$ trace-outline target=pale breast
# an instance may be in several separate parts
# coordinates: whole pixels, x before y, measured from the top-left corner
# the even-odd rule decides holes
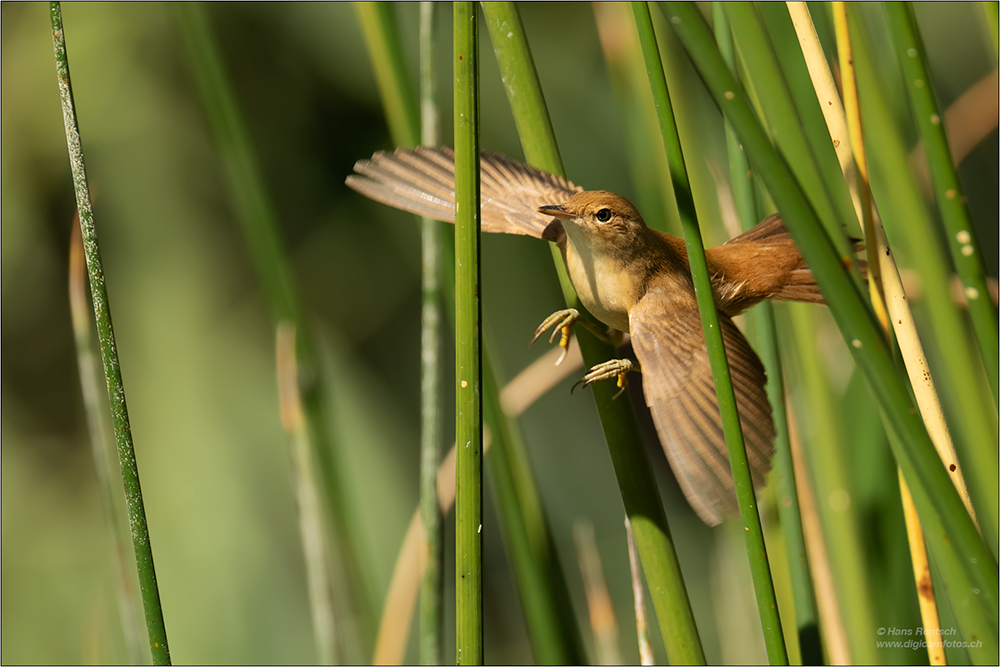
[[[629,331],[628,309],[634,300],[634,286],[619,262],[602,254],[577,251],[571,241],[566,247],[565,256],[569,276],[584,306],[600,321],[615,329],[625,332]]]

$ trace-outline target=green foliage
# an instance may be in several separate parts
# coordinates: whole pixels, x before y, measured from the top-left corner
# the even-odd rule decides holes
[[[172,10],[157,3],[64,5],[76,102],[96,208],[107,289],[115,303],[115,329],[172,657],[179,662],[273,663],[314,661],[305,572],[274,380],[273,313],[299,318],[313,353],[305,380],[324,377],[330,390],[315,400],[334,444],[316,454],[338,457],[341,502],[355,528],[336,543],[361,555],[361,606],[336,597],[344,634],[360,635],[381,607],[403,532],[418,500],[421,271],[418,228],[405,216],[358,197],[342,185],[355,160],[417,139],[417,5],[370,6],[398,29],[382,46],[403,100],[384,103],[355,9],[340,4],[208,5],[204,10],[228,84],[229,111],[205,107],[207,66],[194,65]],[[842,268],[843,234],[856,235],[815,122],[782,6],[725,6],[736,37],[737,70],[768,131],[787,130],[775,142],[816,216],[788,204],[743,126],[733,123],[755,173],[784,214],[813,223],[789,225],[832,292],[833,315],[812,305],[794,341],[780,325],[775,344],[755,325],[754,345],[768,366],[772,401],[781,394],[769,350],[780,349],[790,415],[798,430],[816,504],[840,609],[858,660],[922,664],[923,651],[876,646],[879,640],[915,639],[919,621],[895,485],[895,459],[902,464],[924,524],[948,640],[982,639],[982,648],[948,648],[950,662],[996,662],[995,586],[988,581],[997,549],[997,414],[979,326],[949,291],[956,264],[934,195],[923,190],[909,157],[921,137],[883,4],[849,7],[875,198],[899,265],[921,283],[910,299],[979,515],[986,546],[947,492],[946,476],[932,471],[917,421],[897,413],[910,405],[900,369],[874,348],[864,297]],[[657,662],[677,661],[675,620],[660,612],[687,607],[708,663],[765,661],[746,560],[730,580],[716,575],[725,542],[692,514],[670,475],[641,400],[617,399],[612,386],[594,388],[599,410],[566,380],[513,424],[504,420],[488,377],[512,378],[540,355],[526,343],[538,321],[565,303],[543,245],[530,239],[484,236],[481,253],[482,319],[492,321],[490,365],[483,368],[483,416],[493,435],[524,446],[488,454],[482,512],[484,659],[497,663],[583,662],[574,620],[588,618],[572,541],[571,523],[582,515],[593,521],[625,661],[637,662],[622,510],[631,515],[656,622],[649,625]],[[54,89],[46,5],[5,3],[3,17],[2,317],[3,321],[3,663],[123,662],[129,660],[112,600],[114,577],[87,440],[65,297],[65,248],[74,200]],[[627,11],[587,4],[522,4],[523,32],[551,123],[528,123],[507,101],[512,81],[490,25],[504,5],[485,5],[492,46],[481,57],[481,148],[566,174],[585,188],[617,191],[640,205],[649,224],[665,229],[656,138],[630,55],[613,61],[614,46],[639,50]],[[714,211],[728,219],[729,164],[721,99],[706,94],[700,55],[687,56],[672,23],[654,10],[653,19],[689,167],[692,198],[707,238],[725,238]],[[957,97],[996,67],[996,4],[915,4],[928,82],[941,116]],[[985,276],[996,277],[996,129],[957,168]],[[802,630],[810,621],[801,572],[790,577],[773,527],[790,494],[786,487],[760,505],[781,616]],[[830,519],[833,482],[850,500],[846,543]],[[219,143],[219,123],[229,113],[242,123],[242,143]],[[454,608],[443,609],[442,656],[454,650]],[[684,594],[652,583],[669,569],[683,573]],[[449,53],[450,12],[438,11],[439,54]],[[587,360],[604,361],[615,353],[583,336]],[[453,389],[445,384],[444,439],[451,440]],[[442,127],[452,126],[450,86],[441,85]],[[828,54],[825,5],[810,3]],[[232,196],[239,168],[255,182],[248,194]],[[450,81],[453,63],[441,56],[434,70],[439,81]],[[260,268],[270,255],[285,263],[270,279]],[[265,210],[271,228],[240,228]],[[598,414],[619,413],[606,440]],[[885,413],[896,433],[885,434],[878,408],[892,394]],[[855,338],[878,361],[852,356]],[[778,325],[800,316],[776,304]],[[554,591],[529,600],[539,582],[554,583]],[[878,636],[879,627],[911,631],[906,637]],[[454,581],[444,577],[445,600],[454,599]],[[804,239],[806,226],[833,239]],[[406,662],[417,662],[417,641],[411,641]],[[403,110],[388,125],[384,107]],[[504,510],[511,496],[525,513]],[[368,646],[348,652],[361,662]]]

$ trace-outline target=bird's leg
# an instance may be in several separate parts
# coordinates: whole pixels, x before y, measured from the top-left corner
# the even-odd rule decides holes
[[[620,389],[612,399],[618,398],[628,385],[627,374],[630,371],[642,372],[637,364],[628,359],[613,359],[593,367],[590,370],[577,385],[581,384],[585,387],[595,382],[613,377],[617,377],[617,384]]]
[[[621,344],[623,335],[618,332],[610,332],[606,330],[602,330],[600,326],[583,317],[576,308],[568,308],[555,312],[546,318],[537,328],[529,346],[533,345],[549,328],[553,329],[549,339],[550,343],[554,341],[557,334],[562,333],[559,344],[563,351],[555,365],[560,365],[566,356],[570,339],[572,335],[574,325],[579,323],[603,342],[616,346]]]

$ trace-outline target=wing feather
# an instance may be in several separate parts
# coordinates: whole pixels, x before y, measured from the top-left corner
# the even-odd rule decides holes
[[[629,323],[633,348],[642,368],[644,392],[665,452],[686,497],[700,517],[710,525],[717,525],[725,516],[737,513],[735,489],[700,319],[695,309],[664,314],[656,293],[651,291],[631,310]],[[729,317],[720,313],[720,324],[730,366],[754,487],[763,487],[773,454],[774,429],[770,405],[764,388],[766,377],[762,365],[742,334]]]
[[[370,160],[359,161],[355,166],[355,173],[347,177],[347,185],[365,196],[393,207],[446,222],[454,223],[454,154],[450,148],[418,147],[374,154]],[[537,207],[563,203],[582,188],[567,180],[499,155],[483,153],[481,157],[481,195],[482,229],[487,232],[519,234],[556,241],[561,235],[561,223],[551,217],[538,213]]]

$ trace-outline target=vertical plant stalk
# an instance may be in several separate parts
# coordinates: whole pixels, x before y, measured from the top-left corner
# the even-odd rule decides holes
[[[487,467],[496,496],[502,541],[516,577],[533,654],[539,663],[576,664],[585,660],[576,619],[563,572],[556,553],[523,445],[512,417],[518,409],[501,408],[499,387],[490,372],[490,347],[482,347],[483,369],[483,418],[496,442],[496,450]],[[399,146],[412,147],[418,143],[419,123],[402,56],[398,51],[400,40],[393,8],[383,3],[355,3],[383,100],[393,139]],[[389,595],[394,604],[391,609],[388,600],[381,620],[376,646],[378,660],[391,661],[405,649],[405,637],[400,643],[398,627],[390,622],[390,616],[404,617],[396,608],[410,598],[402,588],[404,579],[394,577]],[[454,236],[446,232],[442,236],[443,294],[450,315],[454,315]],[[454,493],[454,472],[449,481]],[[399,107],[390,112],[389,104]]]
[[[626,513],[632,523],[637,547],[649,585],[652,601],[670,660],[677,664],[704,664],[705,657],[650,462],[644,451],[634,413],[627,401],[613,401],[617,389],[610,383],[595,383],[592,387]],[[538,77],[517,8],[511,2],[492,2],[482,5],[492,42],[527,162],[556,175],[565,175]],[[615,350],[579,327],[576,334],[586,365],[593,366],[614,356]],[[567,307],[582,309],[555,244],[550,247]]]
[[[420,573],[423,568],[423,530],[419,506],[414,513],[398,554],[386,597],[373,664],[398,664],[402,662],[412,616],[418,593]],[[500,393],[499,402],[503,407],[503,413],[512,420],[518,417],[539,398],[581,368],[582,362],[577,345],[571,344],[569,353],[561,366],[555,366],[555,362],[562,352],[561,348],[552,348],[506,385]],[[455,483],[456,448],[454,443],[437,470],[437,495],[442,514],[447,515],[454,503],[456,490]],[[493,439],[499,441],[499,433],[492,434],[485,432],[483,454],[489,453]],[[554,664],[580,664],[582,659],[573,660],[571,653],[570,659],[561,661],[550,660]],[[575,618],[569,618],[567,623],[575,623]],[[577,655],[583,655],[582,649],[577,649]]]
[[[457,451],[456,495],[456,662],[460,665],[480,665],[484,663],[482,577],[482,442],[480,256],[479,97],[478,40],[478,15],[476,2],[455,2],[454,7],[454,82],[456,229],[456,429]]]
[[[636,620],[637,639],[641,665],[654,665],[655,661],[648,637],[647,624],[639,562],[630,520],[626,515],[625,524],[630,568],[630,574]]]
[[[695,212],[681,145],[673,115],[669,94],[647,2],[633,2],[632,7],[660,124],[661,135],[670,164],[674,192],[678,202],[691,273],[706,341],[736,492],[767,654],[771,664],[789,664],[762,530],[731,377],[723,341],[700,230],[695,215],[685,215],[686,211]]]
[[[882,321],[886,336],[890,342],[894,328],[919,409],[933,441],[946,466],[951,462],[952,479],[974,521],[976,517],[960,469],[944,416],[912,317],[903,293],[901,281],[882,226],[875,218],[869,185],[867,164],[846,8],[843,2],[834,2],[833,6],[834,20],[844,91],[844,103],[850,143],[857,168],[857,180],[848,186],[860,191],[864,239],[868,250],[869,280],[872,294],[888,307],[890,317]],[[901,471],[897,466],[901,497],[918,600],[925,636],[941,637],[938,609],[923,532],[914,502]],[[929,642],[927,647],[929,663],[933,665],[947,664],[942,642]],[[838,141],[845,137],[832,135]]]
[[[301,384],[301,399],[310,441],[313,446],[333,540],[341,567],[335,580],[337,589],[346,588],[349,608],[357,612],[344,619],[345,623],[357,623],[358,631],[352,633],[343,628],[340,644],[347,649],[350,645],[343,638],[359,635],[362,654],[367,656],[374,633],[374,598],[357,522],[355,504],[347,490],[340,457],[324,412],[326,404],[326,380],[318,368],[317,354],[304,324],[291,270],[279,232],[277,216],[268,197],[266,188],[203,5],[192,2],[176,4],[178,23],[190,53],[192,69],[227,178],[237,218],[274,324],[287,320],[296,323],[297,362]]]
[[[618,648],[618,629],[612,604],[605,579],[602,565],[594,534],[593,524],[584,520],[576,520],[573,527],[573,534],[585,592],[595,647],[596,665],[617,665],[622,663]]]
[[[292,478],[298,506],[300,534],[305,560],[309,599],[318,659],[321,664],[337,664],[336,625],[331,588],[326,568],[328,562],[320,503],[311,460],[312,448],[302,406],[296,355],[296,328],[292,321],[283,321],[278,324],[276,338],[276,356],[278,389],[281,420],[288,436]]]
[[[851,665],[851,659],[846,629],[840,611],[835,582],[815,500],[809,479],[809,472],[803,459],[803,453],[793,410],[790,404],[787,416],[789,447],[797,483],[796,489],[802,517],[802,531],[807,550],[817,603],[816,606],[828,664],[835,665]],[[803,660],[802,664],[823,664],[823,660],[813,663],[808,663]]]
[[[937,637],[942,636],[934,587],[932,583],[930,566],[923,538],[923,532],[912,496],[907,486],[901,469],[897,466],[900,490],[917,593],[924,634],[928,637]],[[928,665],[946,665],[947,663],[943,642],[930,640],[927,644]]]
[[[442,436],[442,407],[441,384],[443,375],[441,325],[443,317],[441,282],[442,223],[428,218],[421,218],[422,270],[421,380],[421,431],[420,510],[424,533],[425,556],[420,595],[419,649],[421,665],[441,665],[443,603],[443,530],[441,509],[437,497],[437,474]],[[421,144],[433,146],[438,144],[438,111],[435,101],[436,86],[433,71],[436,36],[434,32],[434,2],[422,1],[420,5],[420,86]]]
[[[768,376],[767,390],[772,409],[776,432],[774,466],[779,518],[786,545],[787,557],[802,664],[820,664],[823,660],[815,595],[811,580],[797,490],[797,479],[791,453],[785,399],[784,379],[773,305],[765,301],[749,313],[756,336],[756,342]],[[734,130],[727,119],[725,124],[733,197],[743,230],[750,230],[757,222],[757,206],[750,165]],[[720,51],[730,70],[736,76],[736,56],[727,16],[720,2],[713,2],[714,28]]]
[[[73,96],[60,2],[51,2],[49,7],[57,74],[70,162],[95,315],[114,429],[125,492],[125,496],[151,653],[154,664],[170,664],[169,652],[146,519],[113,328],[109,303],[96,233],[80,135]]]
[[[888,3],[886,7],[896,52],[906,79],[906,86],[925,148],[937,201],[946,229],[953,261],[962,280],[978,342],[996,405],[1000,372],[997,311],[990,298],[985,269],[978,242],[948,143],[926,62],[925,51],[912,9],[907,3]]]
[[[665,6],[668,17],[716,102],[728,115],[760,177],[785,217],[786,225],[826,297],[831,312],[856,361],[862,370],[898,438],[889,442],[898,461],[910,464],[903,467],[915,499],[919,493],[914,484],[922,484],[930,503],[926,508],[934,507],[946,532],[935,534],[925,533],[934,545],[953,545],[969,578],[979,590],[984,610],[996,619],[996,602],[1000,594],[995,560],[976,529],[941,463],[910,398],[905,384],[898,375],[872,314],[866,305],[800,186],[756,119],[740,86],[736,83],[722,59],[703,19],[696,9],[683,3],[669,2]]]
[[[952,297],[952,275],[946,249],[941,247],[938,233],[925,205],[921,190],[911,168],[909,149],[886,99],[885,84],[877,77],[863,26],[849,13],[854,49],[855,72],[865,108],[865,125],[871,129],[865,141],[870,145],[870,167],[874,173],[873,185],[880,200],[881,217],[894,229],[897,248],[904,243],[913,263],[921,275],[929,321],[942,361],[940,371],[944,378],[942,393],[953,396],[957,417],[950,425],[960,433],[966,445],[967,471],[973,478],[978,513],[989,544],[996,554],[998,513],[997,494],[997,413],[990,394],[980,390],[981,359],[974,346],[952,342],[968,340],[967,315],[959,309]]]
[[[69,257],[69,290],[73,329],[83,397],[92,449],[105,518],[116,567],[116,595],[128,659],[131,664],[142,664],[146,660],[142,642],[142,623],[133,600],[133,589],[127,562],[130,547],[123,537],[128,531],[128,521],[121,511],[111,470],[110,431],[108,419],[100,400],[101,389],[98,376],[96,356],[92,347],[91,326],[88,311],[86,264],[78,211],[72,223]]]
[[[994,53],[1000,52],[1000,43],[998,43],[998,2],[987,1],[981,3],[984,7],[992,41],[994,48]]]

